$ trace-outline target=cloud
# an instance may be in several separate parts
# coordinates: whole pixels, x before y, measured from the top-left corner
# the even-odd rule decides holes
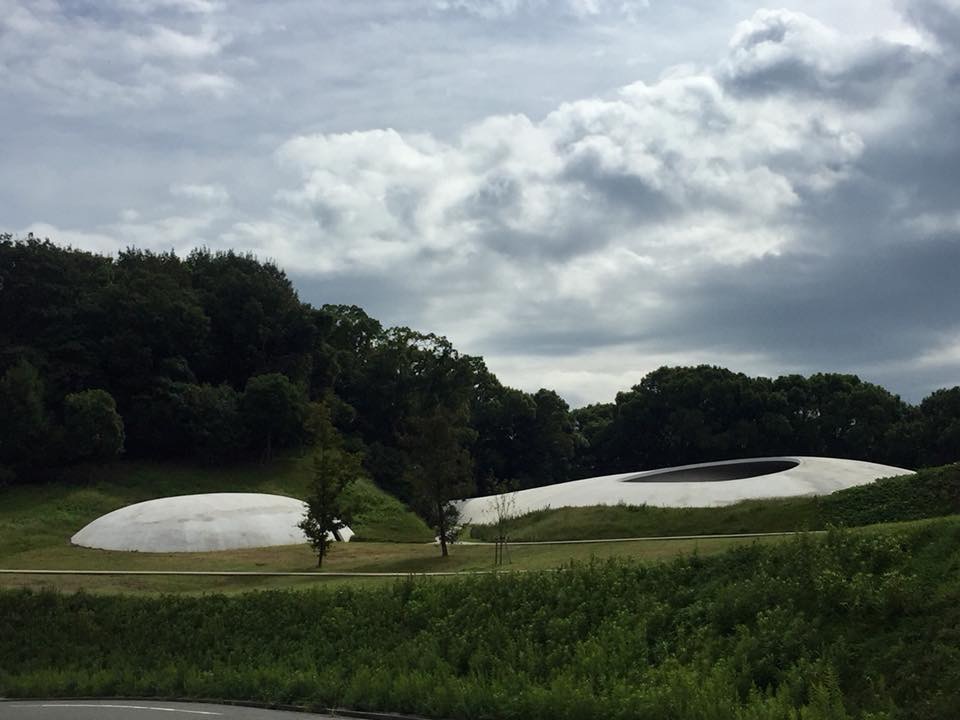
[[[201,0],[144,0],[103,10],[92,5],[55,2],[51,0],[0,0],[0,34],[5,39],[0,45],[0,91],[46,102],[57,113],[86,114],[102,112],[105,106],[154,106],[172,94],[202,92],[218,98],[238,83],[225,68],[219,67],[220,57],[232,38],[216,24],[219,5]]]
[[[906,15],[917,27],[933,36],[943,47],[947,52],[955,52],[960,49],[960,3],[955,0],[912,0],[908,2],[903,2],[902,7]]]
[[[182,183],[172,185],[170,189],[171,194],[177,197],[213,204],[220,204],[228,202],[230,198],[229,192],[221,185],[217,184],[197,184]]]
[[[638,12],[649,7],[648,0],[436,0],[435,8],[441,12],[464,13],[488,20],[508,18],[514,18],[518,16],[558,15],[582,19],[609,13],[635,18]]]
[[[277,194],[292,210],[313,221],[325,237],[324,262],[383,267],[426,251],[451,255],[496,255],[564,262],[609,248],[626,247],[668,269],[695,261],[739,262],[777,250],[790,235],[784,230],[802,195],[825,194],[844,178],[863,150],[863,141],[838,112],[799,113],[790,104],[769,104],[733,96],[709,73],[676,72],[653,84],[637,83],[624,88],[612,100],[591,99],[564,104],[537,123],[522,115],[490,117],[467,128],[453,143],[389,130],[297,136],[280,147],[277,161],[300,174],[302,185]]]
[[[907,76],[920,57],[912,46],[877,39],[852,43],[848,37],[804,14],[782,10],[760,10],[750,19],[740,23],[731,41],[729,55],[724,68],[724,82],[741,93],[765,95],[791,93],[849,103],[861,106],[882,99],[890,94],[890,85]]]
[[[490,280],[490,287],[463,288],[469,300],[448,304],[476,308],[470,315],[421,310],[421,315],[495,357],[541,368],[575,357],[590,365],[599,348],[627,348],[645,358],[664,346],[683,357],[741,357],[745,347],[774,369],[864,369],[879,376],[960,332],[949,311],[960,299],[942,268],[960,266],[956,233],[931,237],[929,230],[955,227],[955,208],[947,197],[930,209],[923,169],[899,162],[895,148],[938,112],[918,103],[946,96],[950,63],[923,48],[877,37],[853,40],[800,13],[762,10],[736,28],[728,54],[711,69],[677,68],[655,82],[627,85],[614,96],[565,103],[537,122],[525,116],[495,116],[472,125],[451,142],[387,131],[300,136],[283,147],[280,162],[295,164],[305,182],[283,195],[314,220],[324,235],[317,261],[363,273],[404,266],[409,274],[428,250],[435,253],[421,272],[459,277],[468,272]],[[955,115],[945,107],[941,133]],[[919,198],[903,197],[901,190],[913,186]]]
[[[135,198],[118,182],[115,209],[94,223],[48,222],[49,235],[103,248],[134,243],[178,251],[200,244],[255,252],[288,268],[307,301],[358,303],[383,320],[447,334],[465,352],[484,355],[503,380],[531,389],[552,385],[576,403],[606,399],[661,363],[713,362],[756,373],[853,370],[917,398],[937,383],[960,381],[960,328],[951,311],[960,303],[952,273],[960,261],[960,232],[955,189],[960,178],[960,95],[957,91],[956,2],[915,0],[889,32],[856,34],[798,11],[760,10],[734,27],[729,42],[709,63],[697,58],[612,84],[596,53],[599,37],[621,38],[624,2],[457,1],[383,5],[379,25],[358,5],[341,6],[321,28],[307,3],[294,2],[244,22],[230,21],[217,3],[141,1],[120,22],[68,15],[53,5],[16,6],[6,21],[19,37],[60,37],[81,27],[92,32],[79,46],[45,61],[8,48],[0,87],[23,93],[61,92],[89,113],[96,102],[159,109],[139,116],[157,145],[156,179]],[[576,94],[554,74],[536,74],[538,59],[509,31],[491,40],[490,24],[557,40],[564,49],[546,57],[592,78],[592,90]],[[320,63],[300,59],[320,31],[339,52]],[[484,113],[466,99],[500,82],[504,95]],[[540,113],[518,107],[551,83],[559,88]],[[171,98],[203,92],[216,102],[178,105]],[[652,24],[663,18],[656,6],[630,5]],[[629,31],[654,43],[656,32],[640,22]],[[188,106],[199,120],[166,128]],[[359,28],[362,49],[339,44]],[[402,44],[402,55],[377,54],[391,42]],[[108,63],[107,42],[116,40],[117,63]],[[199,132],[181,147],[181,132]]]

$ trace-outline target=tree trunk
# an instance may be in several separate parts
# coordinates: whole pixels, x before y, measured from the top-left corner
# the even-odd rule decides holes
[[[448,557],[447,539],[446,538],[447,531],[445,519],[444,508],[442,503],[437,503],[438,517],[438,522],[439,538],[441,549],[441,554],[443,558]]]

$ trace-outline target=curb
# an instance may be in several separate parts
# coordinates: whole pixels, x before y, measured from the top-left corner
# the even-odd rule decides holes
[[[118,576],[209,576],[232,577],[294,577],[317,578],[409,578],[447,576],[481,575],[494,574],[501,572],[527,572],[524,570],[511,571],[494,569],[488,570],[443,571],[427,572],[338,572],[224,571],[177,571],[155,570],[72,570],[50,569],[0,569],[0,575],[95,575]]]

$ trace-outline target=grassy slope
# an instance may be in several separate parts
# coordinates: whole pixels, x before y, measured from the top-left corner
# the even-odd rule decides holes
[[[4,567],[41,569],[141,570],[268,571],[315,572],[315,558],[306,545],[208,553],[170,554],[109,552],[64,546],[54,549],[27,551],[8,560]],[[309,588],[321,584],[342,584],[377,585],[376,579],[304,578],[175,577],[155,576],[78,576],[0,575],[0,588],[26,588],[139,593],[229,591],[283,587]],[[448,558],[441,558],[437,547],[429,544],[369,543],[337,545],[324,564],[324,572],[394,572],[399,573],[493,570],[493,550],[488,546],[455,546]],[[707,539],[657,542],[602,543],[586,545],[516,546],[510,548],[506,570],[538,570],[554,568],[572,562],[615,557],[654,561],[694,552],[705,556],[754,541],[746,539]]]
[[[238,491],[271,493],[303,498],[306,494],[311,472],[311,457],[288,456],[266,465],[247,465],[225,468],[203,468],[165,463],[125,462],[83,470],[83,481],[31,486],[17,486],[0,490],[0,566],[21,553],[42,549],[63,549],[72,534],[101,515],[129,504],[159,497],[208,492]],[[353,528],[361,540],[429,541],[433,535],[423,522],[394,498],[376,488],[369,480],[359,479],[349,491],[348,501],[355,514]]]
[[[515,519],[508,524],[508,536],[515,541],[662,536],[817,530],[834,525],[854,526],[941,516],[960,512],[960,465],[950,465],[922,470],[916,475],[895,477],[833,493],[829,496],[754,500],[717,508],[666,508],[647,506],[599,506],[580,508],[562,508],[532,512]],[[495,532],[491,526],[473,526],[469,534],[473,539],[494,540]]]
[[[68,538],[90,520],[119,507],[154,497],[213,491],[257,491],[303,497],[309,477],[310,458],[286,457],[266,466],[244,466],[226,469],[189,467],[155,463],[123,463],[95,470],[95,478],[82,485],[47,485],[10,488],[0,491],[0,567],[40,569],[272,571],[314,572],[316,560],[306,545],[221,552],[177,554],[112,552],[71,546]],[[458,546],[447,560],[440,558],[437,548],[427,544],[433,535],[420,519],[364,478],[349,488],[346,500],[354,512],[353,528],[368,541],[335,546],[323,570],[362,572],[424,572],[492,569],[493,552],[489,547]],[[377,580],[227,578],[52,576],[1,575],[0,586],[138,593],[230,591],[280,587],[302,588],[345,583],[367,586],[383,583]],[[531,547],[511,549],[509,569],[525,570],[551,568],[577,559],[630,557],[653,560],[693,551],[708,555],[727,548],[735,541],[711,540],[702,542],[634,543],[569,547]]]
[[[625,505],[557,508],[532,512],[512,520],[508,525],[508,537],[514,541],[535,541],[569,539],[593,539],[760,532],[799,531],[820,529],[816,498],[792,498],[788,499],[753,500],[719,508],[673,508]],[[472,526],[469,531],[470,538],[491,541],[496,538],[493,526]]]
[[[955,719],[960,699],[960,517],[753,545],[710,558],[688,557],[653,566],[621,561],[576,566],[563,572],[391,584],[361,592],[344,588],[293,595],[280,592],[194,598],[133,598],[0,592],[0,695],[117,695],[218,697],[414,712],[437,717],[571,720],[592,717],[721,720]]]

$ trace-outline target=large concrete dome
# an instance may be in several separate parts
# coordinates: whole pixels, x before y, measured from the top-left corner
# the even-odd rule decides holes
[[[150,552],[201,552],[306,543],[306,537],[297,525],[304,515],[306,506],[302,501],[284,496],[252,493],[212,493],[162,498],[130,505],[102,516],[84,527],[71,538],[72,544],[99,549]],[[340,532],[342,540],[348,540],[354,534],[348,527]]]
[[[511,513],[515,515],[550,508],[624,504],[670,507],[706,507],[727,505],[748,499],[828,494],[837,490],[872,482],[878,478],[913,473],[911,470],[861,461],[815,457],[770,457],[707,463],[590,478],[513,492]],[[466,523],[490,523],[496,520],[496,495],[463,500],[461,504],[461,522]]]

